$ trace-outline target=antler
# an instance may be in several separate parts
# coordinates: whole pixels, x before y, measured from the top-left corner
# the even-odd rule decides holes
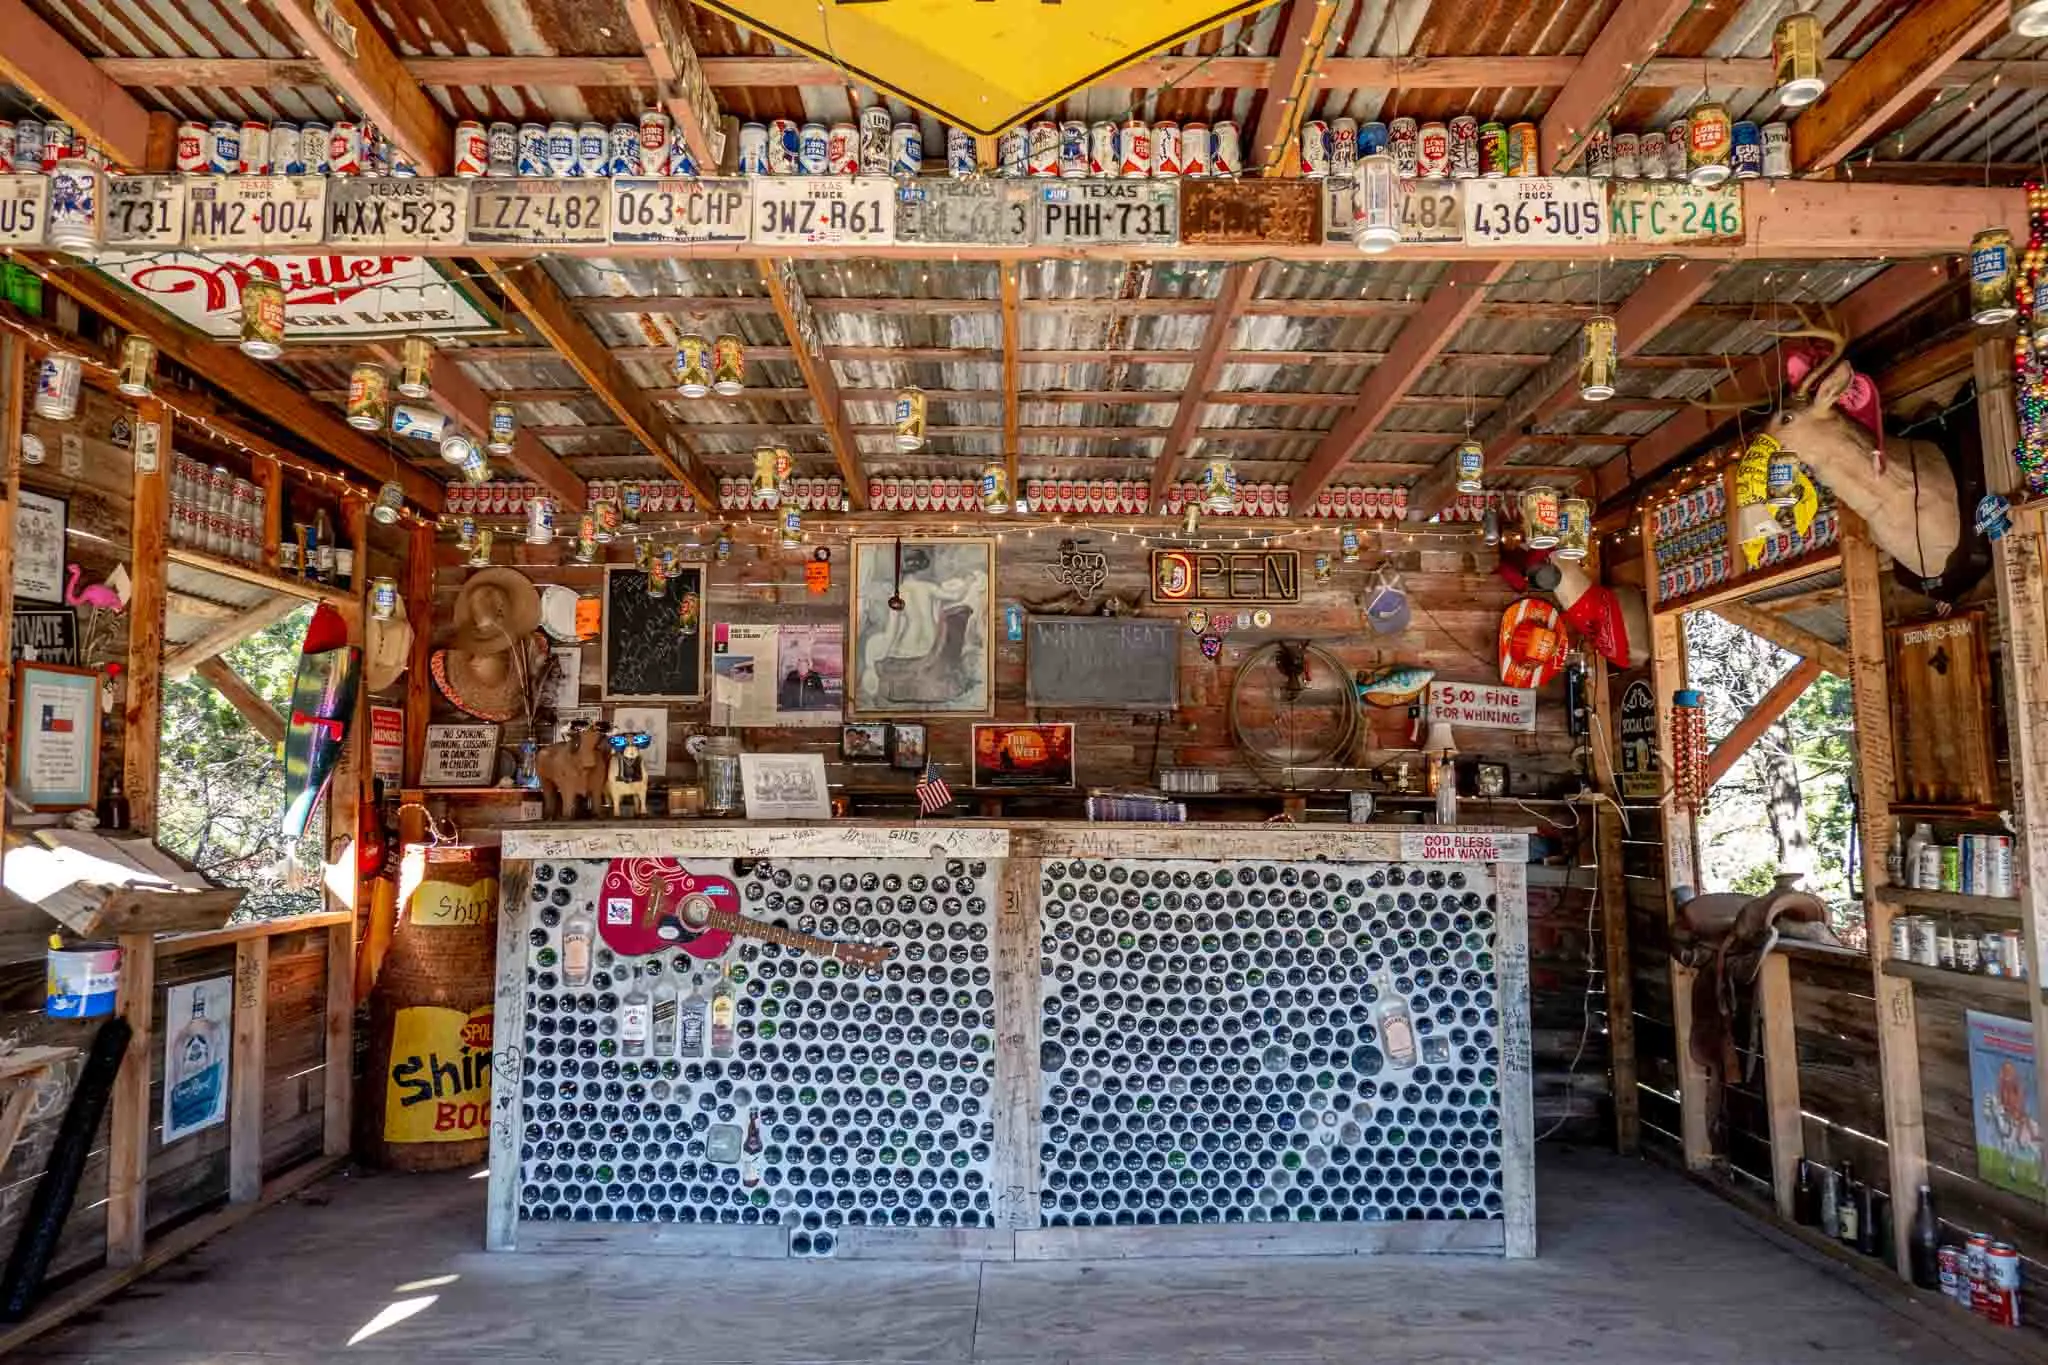
[[[1825,304],[1820,307],[1821,321],[1817,324],[1804,303],[1796,303],[1795,307],[1800,315],[1801,325],[1797,327],[1773,327],[1769,329],[1778,343],[1800,337],[1813,337],[1828,343],[1827,353],[1816,361],[1794,391],[1795,398],[1804,400],[1821,374],[1838,360],[1846,347],[1846,332],[1834,323]]]

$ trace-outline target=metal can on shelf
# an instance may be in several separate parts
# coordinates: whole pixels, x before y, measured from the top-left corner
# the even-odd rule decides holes
[[[851,176],[860,173],[860,151],[859,130],[853,123],[843,122],[830,125],[827,142],[827,174]]]
[[[1453,118],[1448,122],[1449,150],[1449,172],[1452,177],[1460,179],[1477,178],[1480,174],[1480,127],[1476,116],[1461,115]]]
[[[1330,123],[1330,158],[1329,175],[1331,179],[1347,183],[1355,180],[1361,149],[1360,128],[1356,120],[1341,116]],[[1368,124],[1367,128],[1378,128],[1384,143],[1385,125]]]
[[[1959,892],[1961,883],[1960,876],[1960,848],[1956,845],[1939,845],[1938,889],[1949,892]]]
[[[489,169],[489,147],[487,137],[481,122],[474,120],[462,120],[454,127],[451,172],[456,178],[480,178]]]
[[[1912,962],[1925,966],[1937,966],[1939,962],[1936,925],[1934,918],[1928,915],[1908,916],[1909,957]]]
[[[1327,178],[1330,172],[1330,130],[1327,122],[1319,119],[1309,119],[1301,124],[1299,132],[1299,174],[1306,178],[1317,179]]]
[[[1763,125],[1760,131],[1762,154],[1762,173],[1767,178],[1788,178],[1792,174],[1789,124],[1782,122],[1771,122]]]
[[[1244,168],[1239,126],[1235,121],[1223,120],[1213,124],[1210,130],[1209,174],[1215,178],[1235,179],[1243,174]]]
[[[544,124],[528,122],[519,125],[517,135],[516,174],[521,177],[540,178],[550,175],[548,151],[548,129]]]
[[[1089,173],[1088,134],[1087,124],[1079,120],[1066,120],[1059,125],[1058,162],[1058,175],[1063,178],[1085,178]]]
[[[289,122],[277,122],[270,125],[268,132],[269,149],[268,158],[275,174],[297,176],[311,173],[304,162],[299,125]]]
[[[888,110],[879,104],[863,107],[858,116],[858,141],[859,175],[883,176],[889,173],[891,131],[893,124]]]
[[[506,120],[498,120],[490,123],[486,130],[486,175],[496,178],[514,178],[518,173],[519,125]]]
[[[823,123],[807,122],[799,130],[799,167],[802,174],[809,176],[823,176],[831,173],[830,146],[830,132]]]
[[[1981,1313],[1987,1320],[1998,1326],[2016,1327],[2020,1325],[2021,1272],[2019,1255],[2015,1247],[2006,1242],[1996,1241],[1989,1244],[1985,1255],[1984,1300]]]
[[[1731,140],[1730,153],[1733,175],[1738,179],[1759,179],[1764,175],[1763,152],[1759,127],[1754,121],[1740,120],[1731,125],[1730,136]]]
[[[1636,133],[1620,132],[1612,135],[1612,177],[1618,180],[1634,180],[1641,177],[1640,138]]]
[[[1026,174],[1029,157],[1030,133],[1026,127],[1019,125],[1003,131],[998,140],[998,174],[1004,178],[1023,178]]]
[[[174,169],[183,174],[202,174],[207,170],[206,125],[195,120],[185,120],[178,125],[176,132]],[[17,133],[17,125],[9,123],[6,127],[7,141],[6,151],[7,171],[12,172],[15,167],[15,140]]]
[[[947,173],[954,179],[970,179],[978,173],[978,163],[976,146],[973,136],[963,128],[948,126],[946,130]]]
[[[796,121],[785,118],[775,118],[768,124],[767,163],[769,173],[775,175],[794,175],[800,171],[801,145],[800,126]]]
[[[1049,120],[1033,121],[1028,130],[1025,173],[1033,178],[1048,178],[1057,176],[1060,172],[1061,135],[1060,126]]]
[[[1121,177],[1144,178],[1151,174],[1153,163],[1153,130],[1143,120],[1132,118],[1124,121],[1117,131],[1116,146],[1118,173]]]
[[[1392,119],[1388,124],[1388,149],[1393,159],[1397,179],[1412,180],[1419,176],[1419,125],[1414,118],[1403,116]]]
[[[1445,123],[1431,121],[1420,125],[1416,134],[1415,177],[1432,181],[1448,178],[1451,173],[1451,136]]]
[[[1640,174],[1642,178],[1653,181],[1664,181],[1668,174],[1667,147],[1666,133],[1662,130],[1653,128],[1640,134],[1638,138]]]
[[[737,171],[742,176],[755,177],[768,175],[768,130],[765,124],[750,122],[742,125],[739,134]]]
[[[1507,174],[1516,177],[1533,177],[1540,173],[1539,149],[1537,127],[1533,122],[1516,122],[1507,129]]]
[[[1506,128],[1500,123],[1490,121],[1479,125],[1478,134],[1479,175],[1488,179],[1505,177],[1509,171],[1508,137]]]
[[[1087,148],[1088,172],[1091,176],[1113,178],[1120,175],[1120,167],[1117,126],[1111,121],[1096,121],[1089,126]]]
[[[606,126],[596,121],[587,121],[577,125],[575,136],[575,160],[574,175],[586,178],[603,178],[608,174],[611,158],[610,152],[611,142]]]
[[[1176,178],[1182,173],[1182,142],[1180,125],[1173,121],[1159,121],[1150,128],[1151,142],[1151,163],[1149,173],[1152,178]]]
[[[303,122],[299,127],[300,150],[298,159],[305,165],[305,174],[322,175],[330,173],[332,127],[324,122]]]
[[[1586,175],[1598,179],[1609,179],[1615,176],[1613,133],[1606,119],[1595,124],[1589,134],[1584,148],[1583,161]]]
[[[916,123],[902,122],[894,125],[890,131],[888,173],[900,179],[914,179],[922,173],[924,155],[921,130]]]
[[[1180,135],[1180,175],[1189,178],[1206,178],[1212,173],[1213,147],[1212,131],[1209,123],[1198,121],[1182,123]]]

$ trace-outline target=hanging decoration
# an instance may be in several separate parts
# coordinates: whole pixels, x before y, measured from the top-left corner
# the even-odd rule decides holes
[[[800,508],[792,504],[784,508],[780,521],[780,547],[786,550],[800,549],[804,543]]]
[[[2032,39],[2048,37],[2048,0],[2014,0],[2009,21],[2011,33],[2018,37]]]
[[[680,338],[676,352],[673,367],[677,390],[683,397],[698,398],[707,396],[711,390],[708,343],[702,335],[691,333]]]
[[[917,387],[908,387],[898,392],[895,401],[895,437],[898,450],[907,453],[921,449],[925,445],[927,417],[927,401],[925,393]]]
[[[1673,781],[1675,798],[1681,807],[1695,814],[1700,810],[1705,794],[1705,777],[1707,758],[1705,714],[1701,692],[1691,689],[1679,689],[1673,693],[1672,725],[1674,750]]]
[[[440,446],[441,456],[445,462],[460,469],[465,467],[476,450],[475,442],[466,434],[461,432],[451,432],[441,439]]]
[[[1455,486],[1460,493],[1476,494],[1484,491],[1483,479],[1484,467],[1484,446],[1472,436],[1468,417],[1467,434],[1455,452],[1457,478]]]
[[[39,365],[32,407],[36,415],[52,421],[70,421],[77,413],[82,377],[82,366],[79,357],[51,352],[45,356]]]
[[[980,501],[983,512],[993,515],[1003,515],[1009,511],[1011,503],[1008,485],[1008,474],[1006,466],[1000,462],[991,462],[984,467],[980,482]]]
[[[383,430],[388,420],[389,374],[382,366],[372,362],[359,362],[352,368],[345,408],[347,424],[359,430],[373,432]]]
[[[713,364],[712,389],[717,395],[730,397],[740,394],[744,388],[744,350],[742,341],[736,334],[725,333],[717,336],[713,348]]]
[[[2048,186],[2031,182],[2026,189],[2029,214],[2029,237],[2015,289],[2021,324],[2015,339],[2015,391],[2018,410],[2018,441],[2013,454],[2030,492],[2048,491],[2048,360],[2034,343],[2048,321],[2039,314],[2039,289],[2044,266],[2048,266]],[[2048,35],[2048,0],[2040,0],[2044,35]]]
[[[771,447],[760,447],[754,452],[752,493],[754,505],[764,509],[772,509],[779,505],[780,499],[779,483],[776,477],[776,450]]]
[[[1579,390],[1581,398],[1587,401],[1604,401],[1614,396],[1617,367],[1617,332],[1615,320],[1611,315],[1601,314],[1588,319],[1582,327]]]
[[[426,398],[431,395],[434,348],[426,337],[414,335],[404,338],[401,348],[400,378],[397,387],[400,394],[412,398]]]
[[[261,276],[251,275],[241,285],[241,322],[239,348],[247,355],[260,360],[274,360],[282,354],[286,320],[286,300],[283,288],[277,281]]]
[[[1205,465],[1202,485],[1204,510],[1214,515],[1228,515],[1236,510],[1238,503],[1238,482],[1232,461],[1227,457],[1211,458]]]
[[[1799,108],[1814,102],[1827,88],[1822,74],[1820,47],[1823,25],[1816,14],[1802,11],[1783,17],[1774,30],[1772,44],[1773,60],[1778,99],[1785,108]]]
[[[556,521],[555,503],[550,496],[536,496],[528,503],[526,539],[529,544],[540,545],[551,544],[555,537]]]
[[[2010,230],[1994,225],[1974,234],[1970,247],[1970,293],[1972,322],[1986,326],[2002,325],[2017,316],[2013,243]]]
[[[492,454],[503,456],[511,454],[514,448],[517,434],[517,417],[515,405],[508,401],[501,400],[491,404],[488,415],[487,448]]]
[[[1523,490],[1520,496],[1520,506],[1526,544],[1533,549],[1550,549],[1558,544],[1559,514],[1558,493],[1554,487],[1542,483]]]
[[[386,481],[380,487],[371,506],[371,516],[381,524],[392,525],[397,523],[403,510],[404,494],[402,486],[395,481]]]
[[[1580,497],[1568,497],[1560,501],[1559,540],[1554,554],[1559,560],[1578,561],[1586,558],[1589,546],[1591,509],[1588,501]]]
[[[151,394],[156,348],[146,337],[131,333],[124,337],[121,345],[116,389],[123,395],[138,398],[147,397]]]

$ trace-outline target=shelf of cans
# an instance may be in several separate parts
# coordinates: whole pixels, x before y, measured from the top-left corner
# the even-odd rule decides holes
[[[1969,925],[1956,926],[1945,916],[1914,914],[1894,916],[1891,922],[1890,959],[1955,972],[2003,979],[2024,980],[2028,978],[2021,931],[2013,928],[1981,930]]]
[[[1724,528],[1705,527],[1701,529],[1713,548],[1692,552],[1687,558],[1663,558],[1660,551],[1656,601],[1660,603],[1676,600],[1729,582],[1733,564]],[[1793,562],[1836,543],[1839,538],[1839,513],[1831,506],[1817,513],[1807,532],[1800,533],[1788,526],[1762,540],[1762,547],[1754,568],[1763,569]]]
[[[595,480],[587,483],[588,504],[613,504],[630,509],[634,521],[642,513],[664,515],[694,513],[697,509],[694,495],[681,482],[669,480]],[[532,482],[496,481],[474,485],[454,485],[447,488],[443,511],[450,516],[491,517],[524,517],[535,502],[554,502],[541,486]]]
[[[225,467],[179,455],[175,458],[171,484],[171,544],[246,563],[258,563],[262,558],[267,502],[265,491],[250,480],[237,477]]]

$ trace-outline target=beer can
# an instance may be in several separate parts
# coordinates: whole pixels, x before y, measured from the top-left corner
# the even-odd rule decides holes
[[[1369,121],[1356,126],[1357,155],[1361,158],[1389,150],[1390,140],[1388,125],[1378,121]],[[1351,121],[1339,119],[1332,123],[1332,154],[1334,160],[1338,126]]]
[[[737,170],[741,176],[764,176],[768,174],[768,130],[765,124],[754,122],[742,123],[739,134]]]
[[[1540,173],[1537,126],[1532,122],[1513,123],[1507,130],[1508,174],[1515,177],[1533,177]]]
[[[769,121],[767,132],[767,162],[769,173],[775,175],[795,175],[798,170],[801,150],[799,125],[792,119],[779,118]]]
[[[1590,132],[1584,147],[1583,162],[1586,175],[1598,179],[1610,179],[1615,175],[1613,137],[1611,127],[1607,121],[1603,120],[1596,123]]]
[[[830,136],[827,127],[820,123],[810,122],[802,125],[799,130],[799,145],[798,160],[801,173],[810,176],[823,176],[831,173],[830,147]]]
[[[1451,136],[1445,123],[1432,121],[1420,125],[1415,137],[1415,178],[1431,181],[1446,179],[1451,173]]]
[[[387,576],[378,576],[372,580],[372,610],[373,618],[380,621],[393,619],[398,609],[399,589],[395,579]],[[398,519],[397,510],[387,509],[381,497],[373,509],[373,515],[381,524],[394,524]]]
[[[1695,107],[1688,125],[1689,140],[1686,146],[1686,178],[1696,185],[1711,186],[1726,182],[1731,172],[1732,146],[1732,124],[1726,107],[1708,101]]]
[[[310,173],[304,164],[299,126],[294,123],[278,122],[271,125],[268,132],[269,146],[268,158],[274,172],[281,175],[298,176]]]
[[[1667,143],[1664,131],[1652,128],[1639,136],[1639,160],[1642,178],[1653,181],[1663,181],[1668,177]]]
[[[700,173],[695,153],[683,128],[678,125],[673,128],[670,137],[667,175],[694,178]]]
[[[483,125],[477,120],[462,120],[455,125],[451,161],[451,174],[458,178],[478,178],[483,176],[489,168],[489,144]]]
[[[305,175],[326,175],[329,170],[332,130],[330,125],[320,122],[307,122],[299,124],[299,138],[300,146],[298,158],[305,168]]]
[[[2002,935],[1996,931],[1985,931],[1978,940],[1978,969],[1987,976],[2004,976]]]
[[[889,136],[889,156],[888,173],[899,179],[915,179],[922,173],[924,156],[921,131],[917,124],[910,122],[899,122],[892,126]]]
[[[98,246],[101,235],[103,204],[100,188],[100,169],[84,158],[67,157],[57,163],[49,177],[49,196],[45,236],[50,245],[75,250]]]
[[[978,172],[978,160],[976,144],[972,135],[962,128],[948,126],[946,130],[946,150],[948,174],[955,179],[971,178]]]
[[[858,129],[851,123],[835,123],[830,128],[828,135],[828,174],[849,176],[858,174],[860,168],[859,139]]]
[[[515,405],[508,401],[500,400],[492,403],[489,410],[487,428],[487,448],[492,454],[507,455],[514,449],[517,431],[517,418]]]
[[[1460,115],[1449,120],[1449,157],[1450,175],[1460,179],[1477,178],[1481,172],[1480,147],[1480,126],[1477,118],[1469,115]]]
[[[274,359],[281,355],[286,321],[286,299],[283,287],[276,281],[267,277],[252,275],[243,281],[241,288],[241,321],[239,346],[244,353],[258,359]]]
[[[1212,174],[1213,154],[1213,134],[1209,124],[1198,121],[1182,123],[1180,134],[1180,175],[1189,178],[1206,178]]]
[[[15,164],[14,160],[16,128],[12,120],[0,119],[0,174],[15,174]],[[200,140],[204,137],[204,125],[181,124],[179,128],[179,146],[181,154],[186,127],[197,128]],[[195,147],[201,147],[203,156],[203,141],[195,140]]]
[[[119,364],[117,374],[117,391],[130,397],[148,397],[152,390],[152,380],[156,349],[150,339],[130,332],[123,339],[119,352]]]
[[[1690,117],[1683,116],[1670,121],[1665,127],[1665,162],[1667,179],[1678,181],[1687,180],[1689,173]]]
[[[269,124],[254,120],[246,120],[240,126],[239,136],[240,156],[240,173],[250,175],[267,175],[271,173],[269,134]],[[46,158],[49,145],[46,139]]]
[[[2020,1323],[2021,1270],[2018,1252],[2011,1244],[1996,1240],[1988,1245],[1985,1256],[1985,1304],[1982,1315],[1997,1326],[2018,1327]]]
[[[1027,173],[1030,145],[1030,131],[1020,125],[1005,130],[1000,136],[998,142],[998,173],[1004,178],[1023,178]]]
[[[519,148],[519,126],[509,121],[499,120],[490,123],[486,130],[486,146],[487,150],[486,175],[496,178],[513,178],[518,172]]]
[[[610,158],[610,140],[605,124],[593,121],[577,124],[575,132],[575,160],[572,175],[587,178],[602,178],[607,174]]]
[[[326,158],[328,175],[347,176],[360,174],[362,169],[363,145],[361,126],[353,121],[336,121],[331,127]]]
[[[1099,121],[1089,125],[1087,143],[1087,175],[1100,178],[1118,178],[1120,171],[1117,124],[1109,121]]]
[[[609,176],[632,176],[640,174],[640,130],[637,122],[619,122],[612,123],[608,129],[605,174]]]
[[[207,169],[207,125],[193,120],[179,122],[176,132],[174,169],[183,174],[203,174]],[[12,172],[15,167],[16,139],[18,135],[17,124],[8,124],[5,151],[8,171]]]
[[[417,164],[401,151],[397,144],[386,134],[378,139],[379,162],[382,172],[396,178],[415,178],[420,173]]]
[[[698,398],[706,396],[710,391],[709,350],[707,342],[701,335],[691,334],[682,337],[678,344],[673,364],[673,371],[679,393],[686,397]]]
[[[431,396],[434,347],[426,337],[415,335],[404,338],[401,347],[400,375],[397,390],[401,395],[411,398],[425,398]]]
[[[1955,845],[1939,845],[1939,856],[1938,889],[1949,892],[1960,891],[1960,849]]]
[[[516,170],[518,176],[529,178],[545,177],[551,174],[549,160],[549,131],[546,125],[526,121],[518,126]]]
[[[24,116],[10,125],[10,139],[8,155],[10,171],[27,174],[36,172],[40,168],[43,126],[39,120]],[[206,168],[207,129],[205,125],[193,124],[200,136],[197,171],[203,172]]]
[[[1403,116],[1393,119],[1388,125],[1388,149],[1392,157],[1398,179],[1413,180],[1419,177],[1418,122],[1412,118]]]
[[[716,394],[729,397],[741,393],[744,388],[744,346],[738,334],[724,333],[716,337],[712,350],[712,389]]]
[[[1507,130],[1501,123],[1489,121],[1480,125],[1477,132],[1479,173],[1482,178],[1502,178],[1509,173],[1509,160]]]
[[[861,110],[858,121],[859,133],[859,175],[886,176],[889,171],[890,136],[892,123],[888,110],[881,106],[867,106]]]
[[[1911,922],[1913,917],[1905,915],[1894,915],[1890,922],[1890,957],[1895,960],[1910,961],[1912,953],[1912,939]]]
[[[54,169],[57,162],[72,155],[74,146],[74,135],[69,123],[56,120],[46,120],[43,125],[42,153],[37,167],[46,175]]]
[[[1299,135],[1299,172],[1304,178],[1319,179],[1327,178],[1330,172],[1330,130],[1327,121],[1312,119],[1301,123]]]
[[[371,362],[359,362],[352,368],[346,399],[346,420],[349,425],[360,430],[373,432],[383,430],[387,420],[389,375],[382,365]]]
[[[1760,131],[1763,162],[1763,175],[1768,178],[1787,178],[1792,174],[1789,124],[1782,122],[1772,122],[1764,125]]]
[[[1151,127],[1151,164],[1149,173],[1152,178],[1176,178],[1182,173],[1182,147],[1181,128],[1176,121],[1159,121]]]
[[[646,177],[664,177],[670,173],[670,150],[674,129],[670,116],[664,111],[656,109],[643,112],[640,116],[637,129],[637,166],[634,173]]]
[[[565,121],[555,121],[548,124],[546,145],[548,176],[559,178],[574,177],[577,173],[577,135],[575,126]]]
[[[1733,122],[1730,129],[1730,163],[1734,177],[1738,179],[1759,179],[1763,173],[1763,157],[1759,126],[1751,120]]]
[[[1953,1300],[1959,1296],[1960,1286],[1967,1283],[1963,1271],[1961,1250],[1954,1245],[1944,1243],[1937,1249],[1937,1262],[1940,1291],[1943,1296]]]
[[[2013,867],[2014,841],[2009,835],[1983,835],[1983,873],[1981,894],[1994,897],[2009,898],[2015,894]]]
[[[1329,178],[1346,184],[1355,178],[1361,149],[1360,127],[1354,119],[1341,117],[1330,122],[1330,150]],[[1384,145],[1384,125],[1368,124],[1367,128],[1378,128],[1381,134],[1380,143]]]
[[[922,389],[908,388],[897,393],[894,411],[895,437],[897,448],[902,451],[913,451],[921,448],[925,441],[927,416],[927,399]]]
[[[1613,178],[1620,180],[1633,180],[1641,178],[1640,143],[1639,135],[1627,132],[1619,132],[1612,135],[1613,161]]]
[[[1244,165],[1239,126],[1235,121],[1223,120],[1213,124],[1210,130],[1209,174],[1218,178],[1235,179],[1244,173]]]
[[[209,124],[207,143],[207,174],[224,175],[239,173],[241,165],[240,131],[236,124],[223,120],[215,120]],[[41,146],[39,141],[37,164],[40,164]]]
[[[44,356],[38,367],[32,407],[36,415],[52,421],[68,421],[76,416],[82,380],[82,364],[78,356],[56,353]],[[31,459],[28,463],[41,463]]]
[[[1981,942],[1974,932],[1967,930],[1954,934],[1955,968],[1964,972],[1977,972],[1981,964]]]
[[[528,544],[543,545],[551,543],[555,536],[556,524],[555,506],[552,497],[541,495],[533,498],[527,503],[526,540]]]
[[[1151,174],[1153,159],[1152,129],[1143,121],[1135,118],[1126,120],[1118,131],[1116,142],[1118,174],[1125,177],[1145,178]]]
[[[1059,125],[1058,174],[1063,178],[1083,178],[1089,174],[1088,138],[1087,125],[1080,120],[1066,120]]]
[[[1931,966],[1939,964],[1936,923],[1933,917],[1928,915],[1907,916],[1909,958],[1915,964]]]

